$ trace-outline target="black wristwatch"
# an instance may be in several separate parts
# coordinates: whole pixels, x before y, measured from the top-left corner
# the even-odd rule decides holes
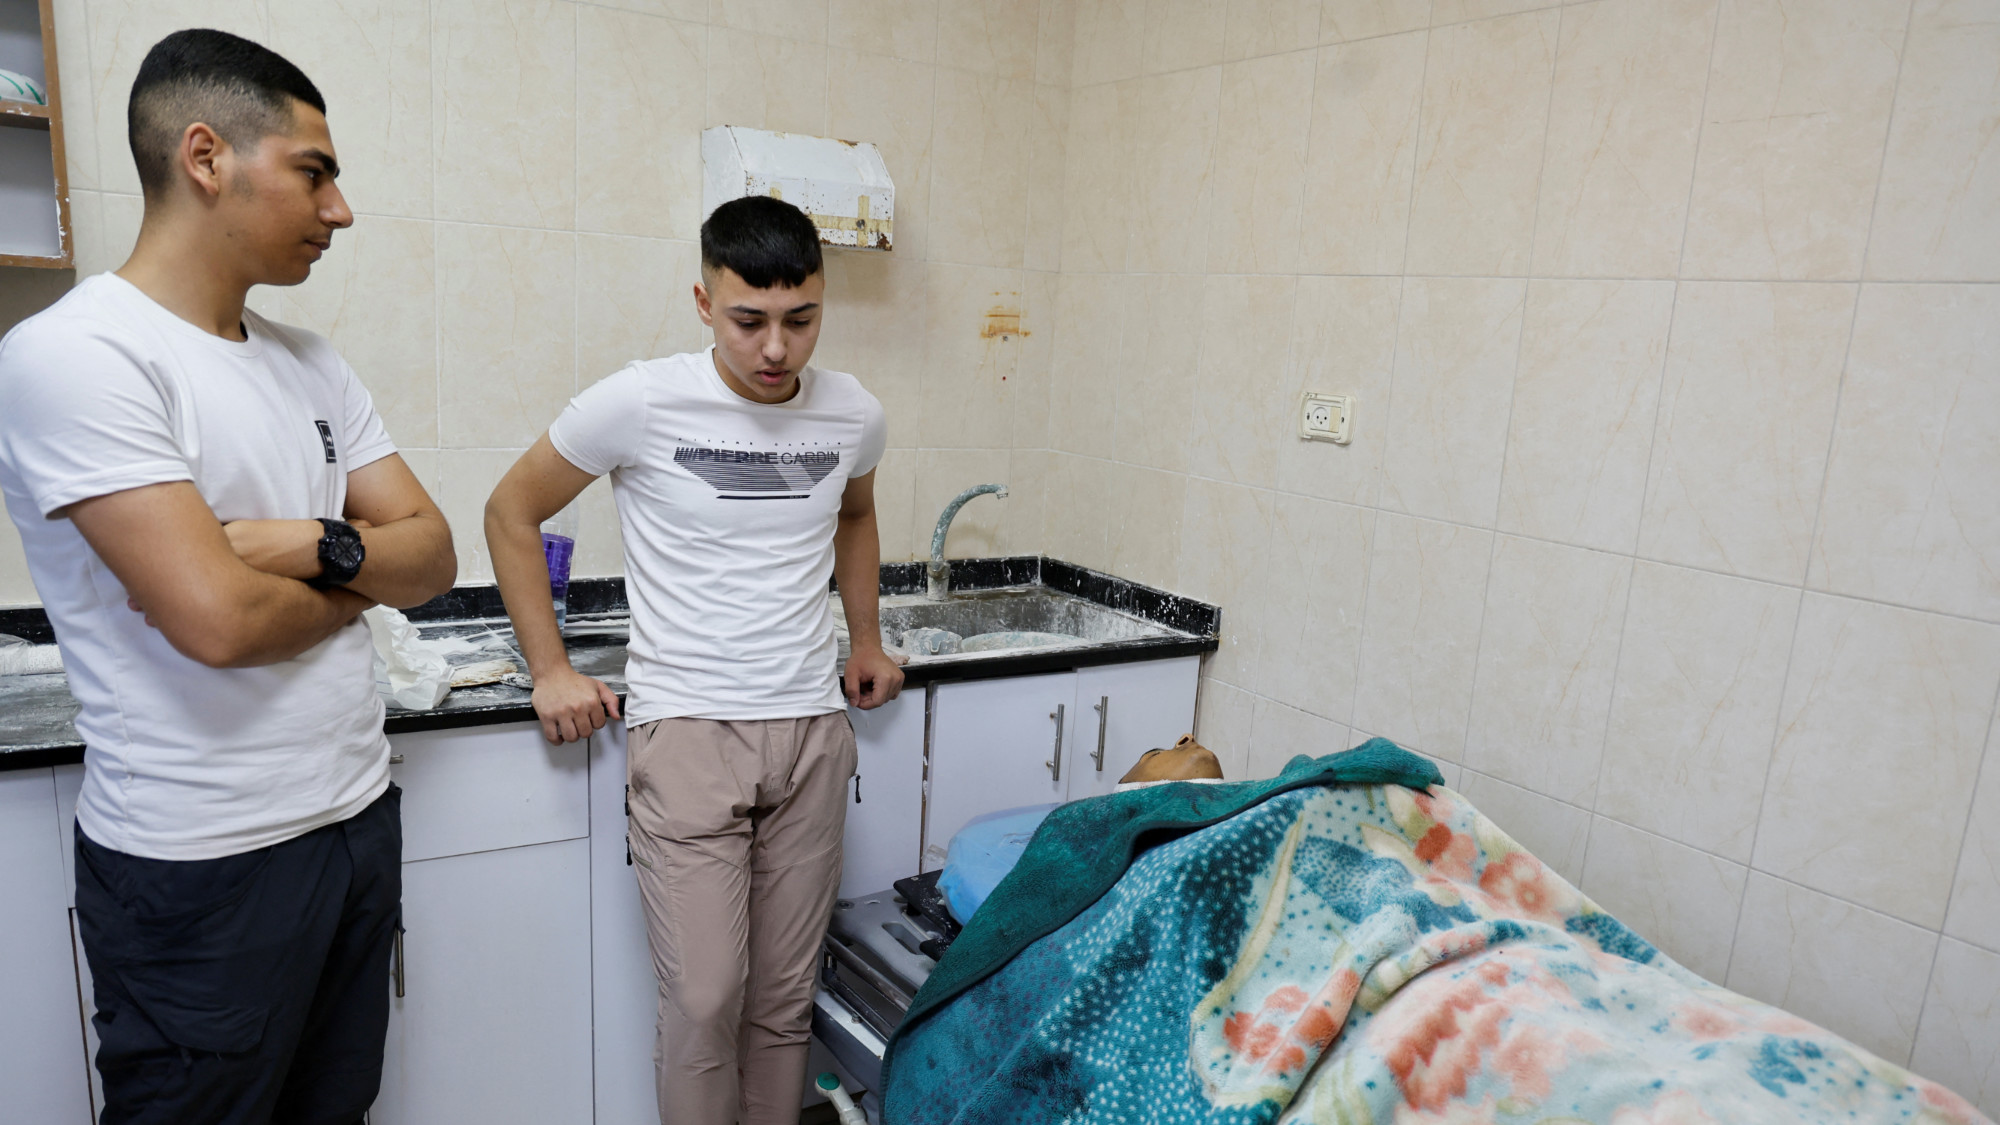
[[[365,556],[365,549],[359,531],[347,522],[331,519],[319,518],[325,533],[318,542],[318,557],[323,570],[318,577],[309,581],[309,585],[319,588],[347,585],[357,577]]]

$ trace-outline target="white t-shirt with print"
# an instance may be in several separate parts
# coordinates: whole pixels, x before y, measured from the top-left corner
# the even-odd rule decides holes
[[[367,627],[358,620],[294,659],[258,668],[212,669],[183,656],[126,604],[126,590],[63,513],[69,504],[150,484],[190,480],[220,520],[341,517],[349,472],[395,452],[363,386],[327,340],[244,312],[247,342],[219,339],[176,316],[109,272],[86,279],[52,307],[16,326],[0,343],[0,490],[24,544],[29,569],[57,636],[87,753],[77,821],[92,841],[150,859],[195,860],[237,854],[287,840],[360,811],[387,788],[387,749]]]
[[[841,710],[845,705],[836,675],[837,648],[828,594],[834,563],[833,539],[846,482],[873,471],[885,451],[886,423],[881,405],[852,375],[808,366],[801,372],[799,393],[783,404],[757,404],[729,389],[714,366],[711,350],[632,363],[579,394],[549,429],[551,443],[564,458],[590,475],[610,474],[621,523],[631,615],[626,720],[633,725],[664,718],[761,719],[801,717]]]

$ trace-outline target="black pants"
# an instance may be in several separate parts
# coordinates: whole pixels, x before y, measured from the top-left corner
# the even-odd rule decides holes
[[[400,916],[400,790],[393,787],[356,816],[268,848],[213,860],[167,861],[126,855],[76,834],[76,913],[94,988],[97,1059],[106,1098],[100,1125],[356,1125],[379,1089],[389,1005],[389,955]]]

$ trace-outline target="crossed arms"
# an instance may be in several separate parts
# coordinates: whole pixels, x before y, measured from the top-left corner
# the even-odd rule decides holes
[[[149,485],[77,502],[63,511],[128,592],[130,604],[182,654],[210,668],[250,667],[282,662],[312,648],[373,604],[412,607],[450,589],[457,570],[450,532],[443,516],[399,455],[392,454],[348,473],[345,516],[361,530],[366,557],[358,577],[346,587],[319,590],[305,584],[321,572],[316,546],[323,530],[317,520],[244,520],[222,525],[190,481]]]

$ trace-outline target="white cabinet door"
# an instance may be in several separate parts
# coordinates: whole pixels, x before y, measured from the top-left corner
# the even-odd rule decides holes
[[[391,737],[391,777],[402,789],[403,859],[407,862],[585,837],[590,831],[587,790],[586,743],[549,744],[537,722],[400,734]]]
[[[0,773],[0,920],[0,1121],[87,1125],[93,1119],[62,856],[63,836],[52,771],[42,768]]]
[[[987,812],[1065,800],[1070,772],[1064,749],[1079,728],[1075,705],[1075,672],[941,684],[934,689],[929,785],[923,845],[923,866],[926,871],[942,866],[951,837],[971,819]]]
[[[590,851],[592,975],[596,1125],[659,1125],[653,1063],[657,985],[650,957],[641,900],[632,868],[627,864],[625,798],[627,770],[627,729],[623,722],[612,722],[589,740],[591,842]]]
[[[1070,800],[1116,791],[1118,781],[1147,750],[1168,747],[1193,728],[1200,657],[1191,656],[1166,660],[1087,667],[1077,672],[1076,705],[1078,720],[1070,756]],[[1102,768],[1098,768],[1095,756],[1100,743],[1103,747]]]
[[[581,839],[404,864],[404,998],[393,999],[382,1090],[371,1112],[372,1125],[433,1125],[440,1122],[478,1122],[482,1125],[546,1125],[553,1122],[589,1122],[592,1115],[589,841]]]
[[[886,890],[897,880],[918,874],[923,802],[923,759],[926,689],[917,686],[875,711],[848,710],[858,744],[858,782],[850,787],[846,807],[841,897],[854,897]]]

